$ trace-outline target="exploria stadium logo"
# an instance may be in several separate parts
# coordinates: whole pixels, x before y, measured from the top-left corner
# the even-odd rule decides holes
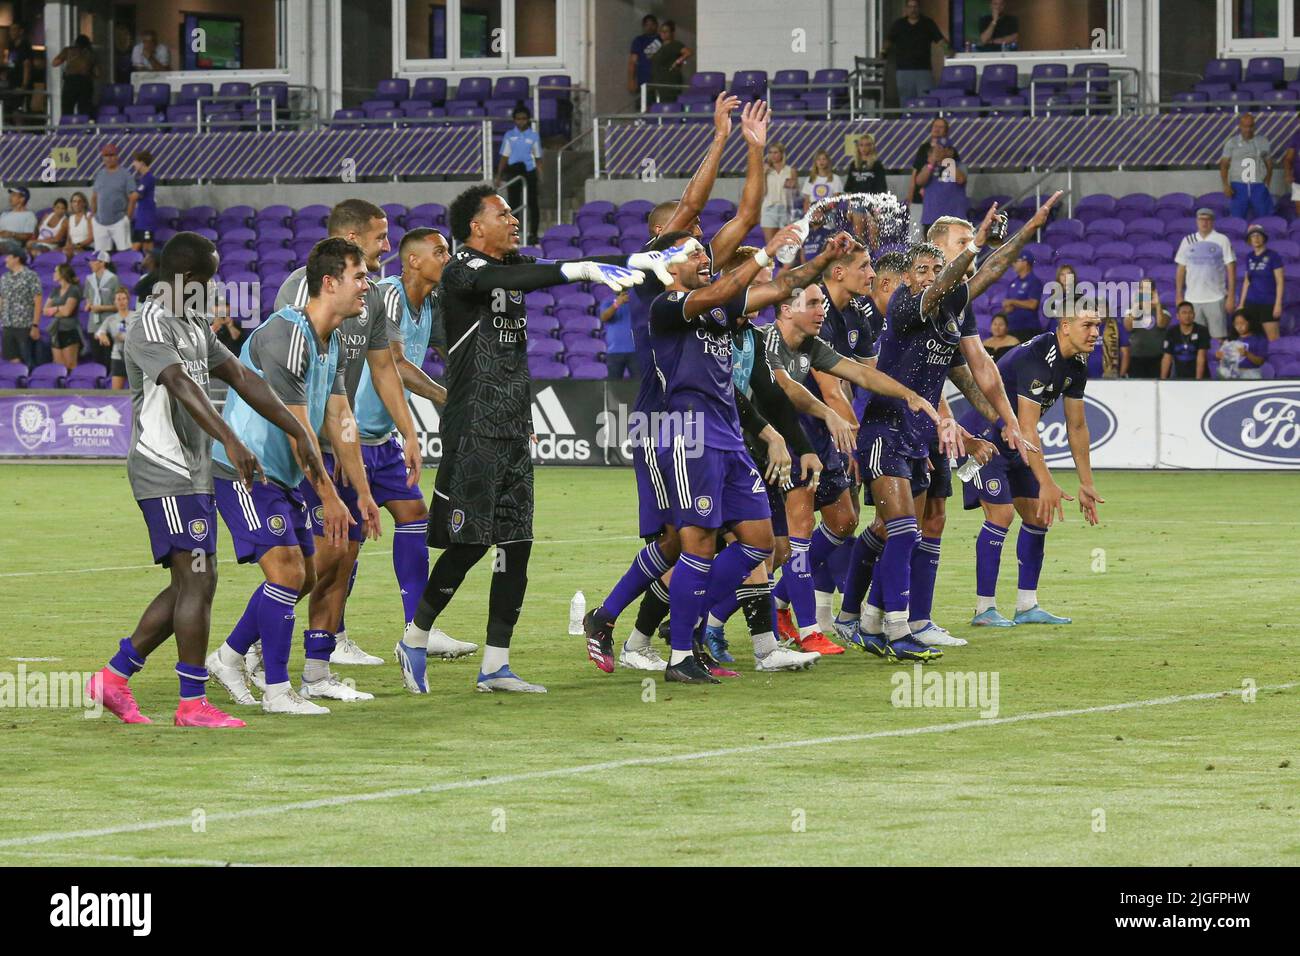
[[[1072,460],[1068,439],[1068,432],[1064,416],[1064,400],[1056,403],[1040,421],[1039,434],[1042,451],[1046,462],[1051,463]],[[1115,414],[1102,402],[1085,393],[1083,400],[1086,421],[1089,430],[1091,451],[1095,451],[1114,437],[1117,431],[1117,419]]]
[[[1257,461],[1282,465],[1300,465],[1300,388],[1293,386],[1273,386],[1234,395],[1221,400],[1210,407],[1202,418],[1201,429],[1206,438],[1217,447],[1236,455]]]

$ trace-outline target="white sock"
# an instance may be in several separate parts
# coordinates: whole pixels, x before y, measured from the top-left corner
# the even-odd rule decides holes
[[[768,631],[758,634],[752,635],[752,639],[755,657],[758,658],[764,657],[779,647],[776,637],[772,631]]]
[[[779,598],[775,598],[775,604],[778,610],[785,610],[790,608],[790,603],[786,601]]]
[[[883,612],[881,608],[870,605],[865,605],[861,614],[860,625],[865,634],[877,634],[882,633]]]
[[[725,622],[719,619],[713,614],[709,612],[707,619],[707,624],[706,626],[714,628],[721,628],[725,626]]]
[[[833,608],[833,596],[832,592],[815,591],[816,617],[819,629],[824,633],[830,632],[833,628],[834,615]]]
[[[631,635],[624,645],[627,650],[639,651],[643,651],[649,648],[651,644],[651,637],[634,628]]]
[[[243,656],[239,654],[227,644],[223,642],[218,649],[218,657],[221,663],[227,666],[234,667],[242,667],[244,660]]]
[[[930,619],[922,619],[909,622],[909,628],[912,633],[915,633],[920,631],[930,624]]]
[[[266,684],[265,697],[268,699],[276,699],[290,692],[291,688],[291,683],[287,681],[282,683]]]
[[[1036,590],[1022,590],[1018,589],[1017,594],[1016,608],[1017,612],[1029,610],[1038,604]]]
[[[885,612],[884,619],[884,632],[888,639],[892,641],[908,636],[910,632],[908,628],[907,615],[906,611]]]
[[[312,683],[323,680],[328,679],[330,672],[328,661],[321,661],[308,659],[304,661],[303,678],[305,682]]]
[[[503,648],[485,644],[481,669],[483,674],[490,675],[509,663],[509,648]]]
[[[337,643],[343,643],[346,639],[346,629],[339,631],[334,635]]]
[[[694,654],[691,650],[680,650],[673,649],[670,654],[670,658],[669,662],[670,666],[677,665]]]
[[[427,648],[430,636],[430,632],[421,630],[412,622],[406,625],[402,639],[402,643],[407,646],[413,648]]]
[[[808,637],[817,631],[818,629],[816,625],[810,625],[808,626],[801,626],[798,630],[799,636],[801,640]]]
[[[988,610],[996,607],[996,599],[992,596],[986,597],[977,595],[977,608],[976,613],[980,614]]]

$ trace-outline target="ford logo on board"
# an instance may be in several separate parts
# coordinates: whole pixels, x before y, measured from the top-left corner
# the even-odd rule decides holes
[[[1273,386],[1227,397],[1212,405],[1202,417],[1201,428],[1206,438],[1217,447],[1234,454],[1257,461],[1283,465],[1300,465],[1300,388],[1293,386]]]
[[[1046,462],[1051,463],[1072,460],[1064,411],[1065,399],[1061,398],[1040,420],[1039,429],[1040,446]],[[1095,451],[1114,437],[1117,431],[1117,417],[1105,404],[1085,393],[1083,400],[1086,422],[1089,430],[1091,451]]]

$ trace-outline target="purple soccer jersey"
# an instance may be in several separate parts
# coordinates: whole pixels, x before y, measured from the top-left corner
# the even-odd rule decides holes
[[[633,411],[649,413],[662,409],[663,387],[653,369],[654,362],[651,343],[651,312],[654,302],[664,291],[664,286],[652,270],[644,273],[643,281],[631,289],[628,301],[630,309],[630,326],[634,347],[642,377]],[[655,239],[651,239],[642,247],[641,252],[653,251]],[[712,248],[706,244],[705,250],[709,257],[712,272]]]

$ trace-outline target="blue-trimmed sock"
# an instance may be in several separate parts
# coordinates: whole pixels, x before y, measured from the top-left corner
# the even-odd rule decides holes
[[[919,622],[929,620],[931,615],[941,551],[940,538],[922,537],[913,554],[911,569],[911,590],[909,606],[910,612],[910,621]]]
[[[108,662],[108,668],[121,677],[128,679],[138,672],[144,667],[145,661],[135,649],[129,637],[121,640],[118,650]]]
[[[401,596],[406,624],[413,620],[429,576],[429,553],[427,541],[427,519],[421,521],[395,524],[392,556],[393,565]],[[339,630],[344,630],[341,620]],[[355,580],[355,566],[352,580]]]
[[[258,630],[262,643],[262,652],[267,686],[289,682],[288,665],[296,616],[295,610],[298,594],[287,588],[266,581],[262,586],[257,612]]]
[[[873,583],[873,571],[877,561],[884,548],[884,542],[869,528],[858,535],[853,543],[847,573],[844,580],[840,616],[842,620],[853,618],[860,614],[863,599]]]
[[[205,686],[209,676],[206,666],[177,663],[176,670],[179,680],[179,696],[182,701],[202,698],[206,696]]]
[[[707,609],[706,598],[709,575],[712,567],[712,559],[684,553],[678,559],[669,585],[670,605],[670,634],[673,663],[678,663],[693,651],[693,638],[697,623]]]
[[[652,542],[640,550],[627,570],[600,605],[609,620],[616,619],[626,607],[643,594],[652,582],[661,578],[670,566],[656,542]]]

